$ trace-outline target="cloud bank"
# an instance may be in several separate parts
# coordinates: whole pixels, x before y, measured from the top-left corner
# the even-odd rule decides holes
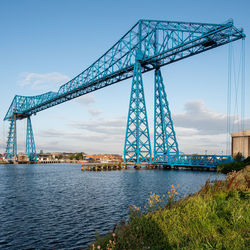
[[[59,86],[62,85],[70,80],[70,78],[66,75],[62,74],[58,72],[45,73],[45,74],[34,73],[24,72],[25,73],[21,73],[20,78],[18,82],[20,86],[25,87],[31,87],[32,89],[41,90],[51,90],[53,91],[58,90]]]
[[[102,112],[102,110],[94,108],[93,105],[95,102],[96,104],[96,99],[94,97],[92,93],[88,94],[87,94],[80,97],[76,99],[76,102],[86,107],[87,107],[87,111],[93,116],[99,116]]]
[[[86,121],[73,121],[67,124],[68,128],[63,130],[53,128],[46,130],[41,130],[36,132],[36,136],[37,150],[43,149],[45,151],[83,151],[87,153],[123,153],[123,149],[126,129],[127,117],[115,117],[111,119],[105,118],[94,114],[90,120]],[[199,100],[193,100],[186,103],[184,107],[184,112],[172,115],[180,151],[186,153],[195,153],[204,154],[205,150],[209,154],[217,154],[226,153],[227,135],[226,131],[227,119],[225,114],[216,112],[207,108],[203,102]],[[94,109],[95,97],[86,95],[78,99],[78,102],[90,109]],[[236,129],[239,127],[240,121],[237,117],[232,115],[231,119]],[[250,129],[250,120],[248,117],[245,121],[245,130]],[[151,141],[153,144],[153,130],[150,131]]]

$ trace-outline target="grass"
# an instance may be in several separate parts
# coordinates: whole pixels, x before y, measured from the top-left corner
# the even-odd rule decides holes
[[[233,172],[226,176],[226,180],[210,183],[209,179],[199,192],[178,201],[174,201],[177,194],[175,187],[172,187],[169,193],[165,197],[161,197],[154,194],[150,195],[147,206],[141,209],[132,204],[130,207],[130,218],[128,223],[124,223],[114,229],[114,232],[102,237],[98,237],[89,249],[250,249],[249,239],[250,240],[249,230],[250,226],[249,205],[249,187],[250,183],[249,178],[250,166],[238,172]],[[167,203],[163,202],[167,200]]]

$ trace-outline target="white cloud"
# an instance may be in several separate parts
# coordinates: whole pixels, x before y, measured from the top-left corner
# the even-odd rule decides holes
[[[97,120],[86,122],[72,122],[70,130],[64,130],[66,131],[51,129],[38,132],[37,136],[38,140],[37,148],[38,150],[42,149],[45,151],[83,151],[87,153],[122,153],[122,149],[124,141],[125,125],[125,120],[122,118],[116,118],[118,119],[106,120]],[[72,127],[77,129],[73,131]]]
[[[103,112],[101,110],[93,108],[89,108],[88,111],[92,116],[97,116],[101,114]]]
[[[77,102],[85,106],[89,106],[97,101],[95,99],[93,95],[94,94],[87,94],[85,95],[84,95],[76,99],[76,103]]]
[[[125,133],[125,128],[126,122],[125,117],[120,117],[122,118],[117,118],[109,120],[102,119],[90,121],[88,122],[74,122],[71,124],[70,125],[78,129],[84,130],[89,133],[89,132],[97,134],[110,135],[114,137],[115,136],[119,137]]]
[[[195,100],[185,103],[185,112],[178,114],[173,115],[173,120],[178,141],[180,150],[186,153],[198,153],[202,154],[207,150],[208,153],[215,154],[226,153],[227,135],[227,115],[216,112],[208,109],[205,105],[203,101],[199,100]],[[241,120],[235,115],[231,115],[230,118],[232,122],[231,127],[233,132],[235,130],[240,130],[240,126]],[[250,129],[250,119],[246,117],[245,121],[245,130]]]
[[[177,127],[187,128],[191,129],[195,129],[197,134],[210,135],[221,134],[226,132],[227,122],[227,115],[225,114],[217,113],[208,109],[205,105],[203,101],[199,100],[194,100],[186,103],[184,109],[185,107],[185,112],[183,113],[173,115],[174,125]],[[231,120],[236,124],[239,123],[235,116],[231,116]]]
[[[93,105],[96,101],[96,100],[93,95],[94,94],[88,94],[84,95],[76,99],[76,103],[77,102],[83,105],[88,108],[89,109],[87,109],[89,113],[93,116],[97,116],[101,114],[102,112],[102,110],[97,109],[93,107]]]
[[[4,153],[5,151],[6,144],[6,140],[4,138],[0,138],[0,152]]]
[[[64,84],[65,83],[71,79],[66,75],[56,72],[47,73],[43,74],[35,73],[23,72],[25,73],[21,73],[19,83],[19,85],[24,87],[27,86],[37,90],[49,90],[54,91],[58,90],[59,86]]]

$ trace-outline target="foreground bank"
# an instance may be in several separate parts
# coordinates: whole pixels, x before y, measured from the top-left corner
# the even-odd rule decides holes
[[[168,202],[163,208],[160,207],[165,197],[159,197],[153,193],[148,200],[148,205],[142,209],[135,206],[131,206],[130,211],[130,218],[128,223],[116,227],[113,232],[103,237],[98,237],[96,241],[91,247],[91,249],[173,249],[177,248],[190,249],[247,249],[249,246],[249,230],[250,226],[249,205],[249,179],[250,165],[238,172],[229,173],[225,180],[211,183],[207,181],[200,191],[175,203],[173,199],[177,193],[173,186],[167,196]]]

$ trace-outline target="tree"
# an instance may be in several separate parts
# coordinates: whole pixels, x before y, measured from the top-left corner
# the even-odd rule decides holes
[[[243,156],[241,152],[239,152],[232,158],[234,158],[236,162],[238,162],[242,161],[244,157]]]

